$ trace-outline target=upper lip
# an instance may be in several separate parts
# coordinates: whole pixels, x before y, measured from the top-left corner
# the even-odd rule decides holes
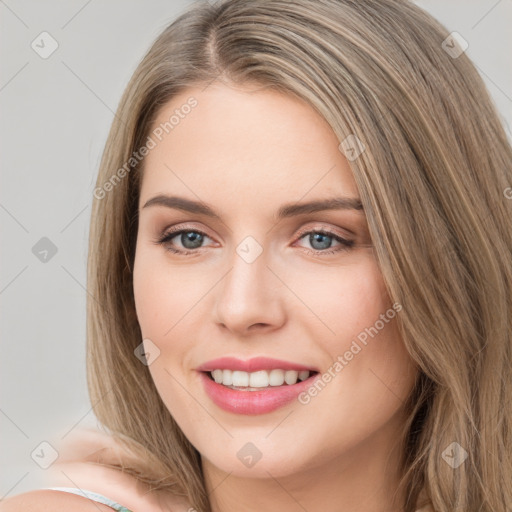
[[[319,371],[314,368],[297,363],[265,357],[257,357],[247,360],[242,360],[232,357],[224,357],[208,361],[198,367],[196,370],[206,372],[218,369],[228,369],[249,372],[255,372],[261,370],[270,370],[274,369],[306,371]]]

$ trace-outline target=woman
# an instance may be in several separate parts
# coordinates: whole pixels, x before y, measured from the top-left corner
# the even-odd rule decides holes
[[[88,375],[91,399],[108,441],[92,441],[85,463],[63,462],[58,489],[76,492],[93,489],[109,499],[85,493],[99,509],[230,511],[236,510],[461,511],[503,511],[512,509],[511,414],[512,200],[511,148],[485,87],[456,37],[418,7],[404,0],[231,0],[192,8],[161,34],[136,70],[122,98],[106,146],[98,178],[91,225],[88,276]],[[21,510],[20,503],[49,503],[55,508],[91,506],[90,500],[54,488],[7,500],[1,510]]]

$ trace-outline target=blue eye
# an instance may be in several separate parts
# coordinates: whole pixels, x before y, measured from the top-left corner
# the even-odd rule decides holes
[[[179,240],[182,245],[185,249],[190,250],[196,249],[200,247],[206,235],[200,232],[194,231],[181,231],[170,239],[171,240],[179,236]]]
[[[166,250],[179,255],[187,256],[200,253],[197,249],[202,249],[201,244],[207,239],[212,239],[203,232],[195,229],[182,229],[165,233],[161,238],[155,240],[155,243],[164,246]],[[311,230],[301,234],[297,240],[301,240],[307,237],[312,249],[303,248],[309,253],[320,256],[337,253],[350,249],[354,246],[354,241],[345,239],[334,233],[324,230]],[[182,248],[177,247],[172,241],[177,237]],[[334,240],[339,244],[332,250],[332,245]]]
[[[157,243],[165,246],[167,250],[175,253],[188,255],[189,252],[202,247],[201,244],[205,238],[209,238],[206,234],[198,230],[183,229],[165,234],[162,238],[157,241]],[[185,250],[179,249],[173,246],[175,245],[170,242],[177,237]]]
[[[354,246],[354,241],[345,239],[329,231],[317,230],[313,231],[309,231],[303,234],[299,239],[300,240],[307,237],[308,241],[313,248],[313,251],[309,250],[308,252],[312,253],[331,254],[346,250]],[[334,239],[339,244],[336,249],[330,250],[325,249],[331,249],[331,244]]]

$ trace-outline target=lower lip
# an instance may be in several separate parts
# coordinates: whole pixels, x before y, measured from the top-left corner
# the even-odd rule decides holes
[[[311,386],[316,378],[320,375],[317,373],[304,380],[292,385],[287,385],[264,388],[260,391],[241,391],[232,389],[217,383],[213,380],[204,372],[200,372],[203,383],[206,393],[215,404],[226,411],[246,415],[257,415],[271,412],[288,404],[295,400],[299,394]]]

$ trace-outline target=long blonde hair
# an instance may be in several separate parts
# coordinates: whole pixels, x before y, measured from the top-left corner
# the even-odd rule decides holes
[[[191,445],[162,402],[147,368],[133,355],[142,338],[135,311],[132,278],[137,229],[137,209],[143,161],[133,156],[145,144],[161,106],[189,87],[218,80],[236,84],[253,83],[296,96],[309,103],[329,123],[340,142],[352,134],[367,148],[350,163],[365,211],[378,262],[391,299],[403,305],[397,320],[404,344],[420,370],[417,383],[406,405],[408,420],[404,423],[405,453],[401,468],[406,512],[414,511],[423,492],[437,512],[459,511],[504,512],[512,509],[512,235],[511,164],[512,150],[495,107],[477,71],[465,53],[458,55],[446,50],[447,30],[427,13],[407,0],[226,0],[213,5],[196,4],[165,29],[138,66],[123,95],[106,144],[95,189],[91,222],[88,268],[87,343],[88,387],[94,410],[103,427],[135,456],[123,469],[159,489],[185,496],[198,512],[210,512],[198,451]],[[442,454],[455,448],[468,457],[458,467],[448,464]]]

